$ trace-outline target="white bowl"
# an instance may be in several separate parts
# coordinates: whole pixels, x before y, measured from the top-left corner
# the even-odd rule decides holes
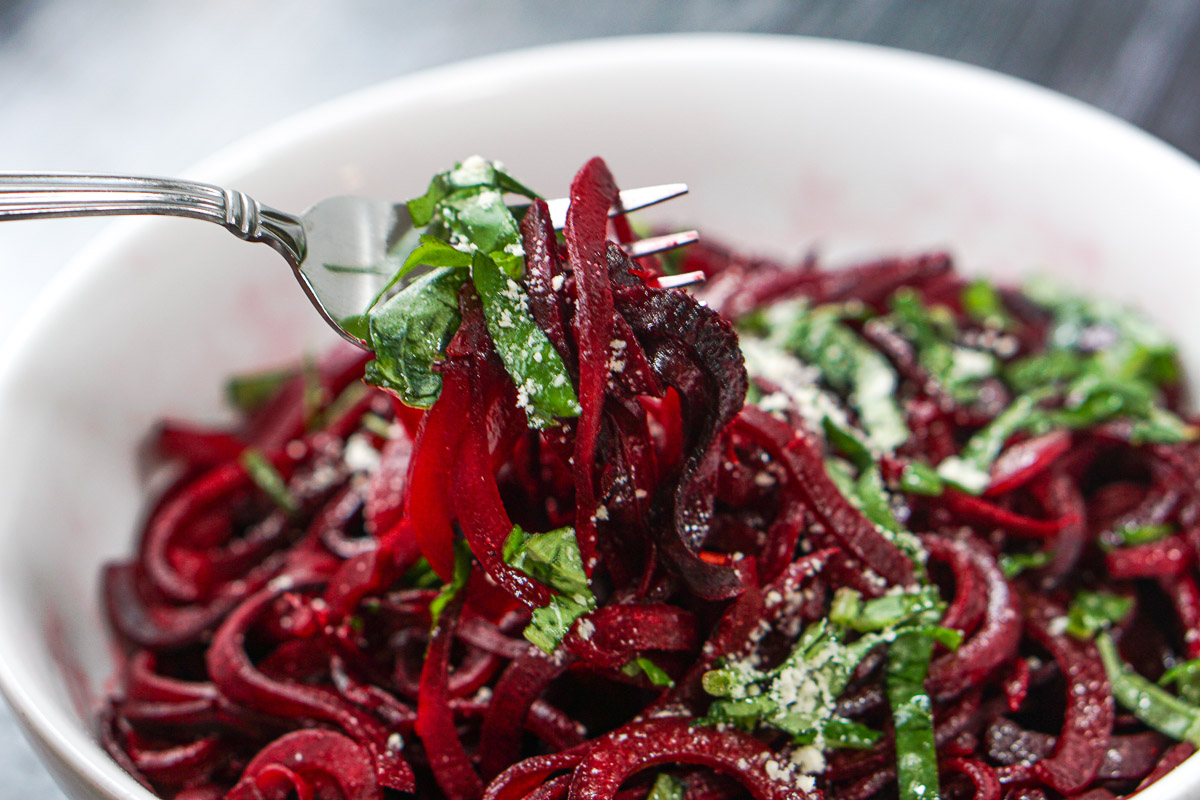
[[[1200,375],[1200,317],[1192,310],[1200,291],[1200,167],[1122,122],[1048,92],[973,68],[869,47],[789,38],[702,35],[605,40],[502,55],[415,75],[322,106],[250,139],[195,169],[192,176],[239,188],[270,204],[298,210],[326,195],[352,192],[402,199],[418,194],[432,173],[473,152],[504,160],[516,176],[549,194],[563,193],[573,172],[591,155],[603,154],[624,186],[684,180],[693,194],[660,210],[660,219],[692,223],[747,249],[798,254],[817,244],[832,257],[946,247],[970,270],[1011,278],[1036,269],[1148,308],[1180,338],[1191,374]],[[112,656],[98,601],[97,578],[102,561],[129,552],[147,497],[135,457],[140,440],[161,415],[214,420],[222,415],[220,386],[229,373],[284,361],[332,341],[279,258],[266,248],[244,245],[216,227],[189,221],[143,220],[115,226],[78,259],[25,327],[0,368],[0,687],[56,778],[73,798],[151,798],[107,758],[92,738],[90,713],[112,670]],[[1192,797],[1200,785],[1200,761],[1193,759],[1143,795],[1146,800]]]

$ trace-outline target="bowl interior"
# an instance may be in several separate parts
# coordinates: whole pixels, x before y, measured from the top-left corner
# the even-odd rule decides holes
[[[1200,284],[1193,262],[1200,240],[1200,167],[1121,123],[1062,98],[967,67],[855,45],[743,36],[686,36],[607,41],[524,52],[441,69],[349,97],[266,132],[195,170],[196,175],[240,188],[271,205],[298,210],[326,195],[356,193],[401,199],[417,195],[434,172],[473,152],[505,161],[513,173],[548,195],[563,194],[570,176],[590,155],[604,155],[623,186],[684,180],[693,194],[654,212],[659,221],[693,225],[746,249],[798,257],[814,247],[834,261],[873,254],[945,247],[968,270],[1010,279],[1040,271],[1150,310],[1180,339],[1191,374],[1200,376],[1200,317],[1190,310]],[[104,560],[130,552],[148,495],[138,447],[155,420],[167,416],[209,421],[222,417],[221,384],[229,373],[288,361],[333,342],[277,255],[191,221],[155,220],[122,224],[80,258],[24,331],[0,372],[0,685],[66,787],[76,797],[150,797],[103,755],[90,736],[90,716],[112,670],[113,659],[98,601],[97,576]],[[1180,798],[1200,774],[1193,762],[1144,796]]]

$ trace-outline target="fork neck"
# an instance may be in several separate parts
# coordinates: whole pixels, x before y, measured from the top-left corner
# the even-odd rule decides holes
[[[243,240],[269,244],[295,267],[303,260],[306,250],[305,233],[300,220],[292,215],[261,204],[245,193],[202,183],[170,179],[66,173],[0,173],[0,220],[122,215],[162,215],[195,218],[219,224]]]

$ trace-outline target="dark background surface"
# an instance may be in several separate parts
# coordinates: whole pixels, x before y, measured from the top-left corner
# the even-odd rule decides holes
[[[1197,158],[1200,154],[1200,3],[1196,0],[869,0],[620,0],[499,2],[495,0],[345,0],[209,0],[201,4],[154,0],[0,0],[0,169],[81,170],[170,175],[236,139],[314,103],[420,68],[480,54],[545,43],[602,36],[679,31],[741,31],[818,36],[874,43],[937,55],[994,69],[1055,89],[1121,116]],[[106,224],[101,221],[10,224],[0,230],[0,348],[18,326],[20,317],[71,255]],[[0,709],[0,798],[51,800],[61,795],[22,739],[7,709]]]

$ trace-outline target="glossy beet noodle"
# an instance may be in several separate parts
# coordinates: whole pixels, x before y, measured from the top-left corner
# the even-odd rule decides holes
[[[1132,794],[1184,761],[1200,742],[1200,456],[1171,345],[1141,316],[1037,282],[1018,292],[963,278],[944,254],[887,259],[838,270],[743,256],[708,243],[660,260],[631,261],[618,245],[633,235],[625,219],[607,217],[618,189],[604,162],[594,158],[573,179],[566,231],[556,235],[543,202],[498,166],[474,157],[443,174],[410,207],[422,236],[406,244],[405,287],[353,321],[376,357],[340,349],[290,372],[243,377],[230,384],[243,421],[224,431],[166,421],[155,440],[175,479],[149,512],[135,556],[105,568],[103,599],[125,657],[98,729],[113,758],[154,793],[184,800],[421,797],[457,800],[702,800],[1110,798]],[[662,272],[698,270],[707,280],[695,293],[657,287]]]

